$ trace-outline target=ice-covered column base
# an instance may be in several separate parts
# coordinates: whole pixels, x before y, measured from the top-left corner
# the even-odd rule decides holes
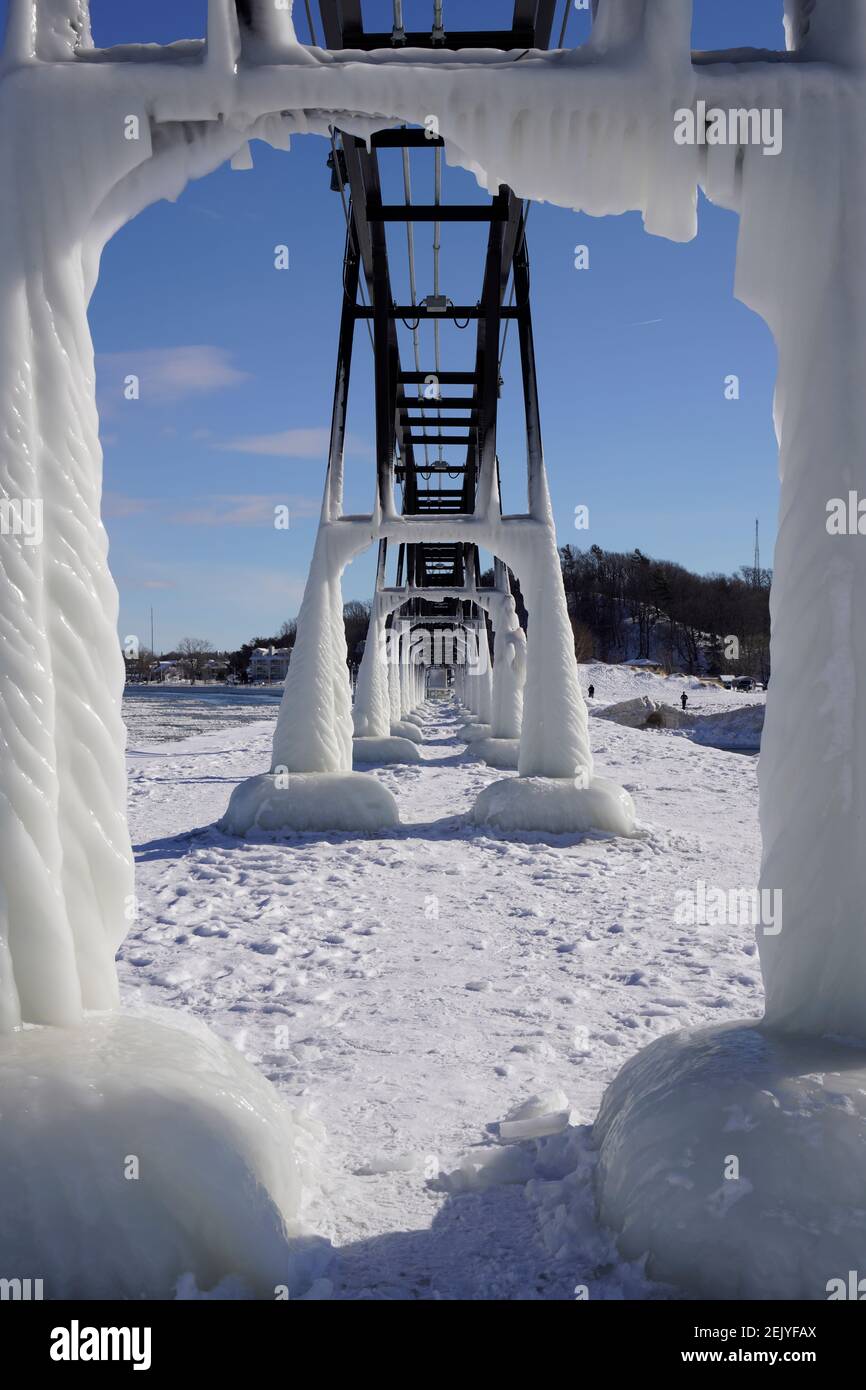
[[[574,651],[574,640],[562,580],[561,567],[546,482],[542,475],[537,503],[540,520],[499,523],[494,550],[519,577],[529,613],[524,710],[518,754],[518,777],[493,783],[480,793],[469,816],[475,824],[501,832],[537,832],[556,835],[582,834],[593,831],[625,836],[634,833],[635,809],[631,796],[622,787],[595,775],[589,740],[587,711],[581,693]],[[475,736],[490,737],[492,729]]]
[[[750,1022],[680,1032],[661,1038],[627,1062],[605,1095],[594,1132],[600,1148],[596,1187],[601,1218],[616,1231],[623,1257],[636,1260],[648,1253],[647,1271],[651,1278],[674,1285],[694,1297],[721,1300],[744,1299],[819,1300],[862,1296],[848,1291],[850,1270],[863,1275],[866,1244],[866,1050],[815,1038],[786,1039]]]
[[[510,592],[495,590],[489,594],[479,595],[477,601],[491,614],[495,639],[495,660],[493,670],[493,693],[490,736],[472,741],[471,753],[493,768],[517,771],[523,712],[523,693],[526,669],[526,638],[518,621],[514,600]]]
[[[355,737],[353,748],[354,761],[356,765],[418,764],[422,761],[420,752],[415,742],[405,737],[368,737]]]
[[[489,738],[492,734],[492,726],[488,723],[473,719],[460,727],[456,736],[462,741],[471,744],[483,739]]]
[[[399,825],[399,812],[393,795],[372,777],[353,771],[353,727],[340,576],[348,562],[370,545],[375,530],[373,519],[329,521],[322,518],[299,617],[297,633],[276,728],[270,772],[250,778],[236,786],[219,828],[227,834],[242,837],[252,833],[310,833],[336,831],[376,831]]]
[[[617,835],[630,835],[634,830],[635,810],[631,796],[620,785],[595,776],[587,786],[578,778],[519,777],[492,783],[481,792],[472,809],[470,818],[474,824],[505,832],[530,831],[556,835],[578,834],[592,831]]]
[[[274,834],[287,831],[299,833],[354,831],[379,831],[400,825],[399,811],[393,794],[372,776],[357,772],[339,773],[285,774],[272,772],[248,779],[236,788],[219,828],[226,834],[242,837],[252,833]]]
[[[312,1136],[299,1125],[270,1083],[233,1048],[193,1020],[176,1014],[130,1015],[91,1014],[77,1028],[36,1028],[0,1038],[0,1172],[0,1222],[4,1276],[41,1280],[44,1299],[167,1300],[224,1285],[225,1296],[274,1299],[281,1287],[293,1298],[306,1290],[327,1246],[304,1236],[302,1219],[305,1179],[313,1161]]]
[[[392,722],[391,726],[392,736],[396,739],[420,745],[423,741],[423,735],[417,723],[408,717]]]
[[[404,593],[387,593],[379,589],[375,594],[365,649],[359,671],[353,715],[354,736],[353,743],[353,758],[355,765],[411,764],[421,762],[421,757],[413,739],[391,736],[391,717],[386,623],[389,615],[397,611],[405,599]]]
[[[516,771],[518,767],[520,738],[509,739],[492,736],[475,738],[471,744],[471,754],[495,769]]]

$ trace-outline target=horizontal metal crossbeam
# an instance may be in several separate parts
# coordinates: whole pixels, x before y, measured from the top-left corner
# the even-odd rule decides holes
[[[410,435],[409,442],[415,446],[422,445],[436,446],[440,445],[447,446],[467,446],[472,442],[471,435],[458,436],[436,435]]]
[[[441,427],[446,428],[471,427],[477,424],[477,416],[471,415],[447,419],[435,422]],[[401,424],[408,427],[422,427],[429,426],[431,422],[428,418],[411,416],[406,412],[400,412],[400,418]]]
[[[444,42],[436,42],[429,31],[406,31],[405,48],[436,49],[491,48],[508,51],[518,48],[529,48],[533,46],[533,35],[531,31],[499,30],[481,30],[447,33]],[[398,47],[394,45],[390,32],[364,33],[347,45],[365,51]]]
[[[424,396],[419,398],[411,397],[405,398],[412,409],[443,410],[464,410],[473,412],[473,416],[477,414],[477,409],[474,396],[460,397],[446,397],[432,398]],[[457,423],[455,420],[441,423]]]
[[[480,222],[487,223],[506,220],[495,204],[432,204],[428,205],[408,204],[381,204],[377,206],[371,201],[368,207],[368,221],[372,223],[391,222]]]
[[[438,320],[442,321],[459,320],[477,320],[484,316],[484,310],[480,305],[468,306],[452,306],[443,310],[430,309],[423,305],[392,305],[387,312],[390,318],[404,320]],[[503,306],[500,312],[503,319],[518,319],[520,315],[520,306]],[[375,317],[375,310],[370,305],[358,305],[355,310],[356,316],[362,319]]]
[[[402,384],[410,384],[423,385],[427,384],[430,378],[434,378],[442,385],[476,385],[479,381],[479,373],[470,371],[441,371],[437,373],[432,370],[426,372],[418,371],[401,370],[398,376],[398,381]],[[438,406],[440,402],[430,402]]]
[[[376,132],[371,137],[372,149],[415,148],[427,148],[432,149],[444,147],[445,142],[443,138],[428,135],[426,131],[418,128],[401,128],[393,129]]]

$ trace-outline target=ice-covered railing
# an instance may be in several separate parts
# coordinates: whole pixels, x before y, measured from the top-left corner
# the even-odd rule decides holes
[[[866,585],[866,552],[856,537],[831,537],[823,524],[827,499],[866,490],[866,286],[860,264],[866,227],[864,75],[866,6],[835,0],[787,4],[792,61],[690,61],[690,0],[603,0],[588,44],[562,54],[324,53],[297,44],[289,13],[252,0],[246,25],[231,0],[211,0],[206,43],[93,50],[84,0],[12,0],[0,73],[0,180],[5,194],[0,239],[0,482],[5,497],[44,501],[45,540],[38,546],[3,535],[0,598],[4,659],[0,704],[2,823],[0,827],[0,1028],[28,1021],[66,1023],[116,998],[113,954],[134,909],[125,809],[115,597],[100,518],[101,467],[87,308],[103,244],[113,232],[154,199],[173,196],[256,137],[282,146],[293,132],[370,128],[437,115],[450,160],[473,171],[486,188],[506,181],[517,193],[598,214],[641,209],[649,230],[682,240],[695,234],[697,186],[742,213],[736,293],[766,318],[780,347],[777,419],[781,448],[782,501],[773,598],[773,678],[761,766],[764,883],[784,893],[784,930],[761,941],[770,1020],[792,1027],[866,1035],[866,864],[861,843],[866,803],[866,635],[858,606]],[[674,145],[673,113],[700,100],[719,108],[781,108],[785,118],[784,153],[767,159],[761,149]],[[400,519],[390,519],[387,535],[402,539]]]

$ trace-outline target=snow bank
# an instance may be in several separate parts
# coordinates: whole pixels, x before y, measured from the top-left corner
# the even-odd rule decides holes
[[[716,714],[693,717],[689,737],[696,743],[724,748],[749,750],[754,751],[760,749],[764,725],[766,708],[764,704],[750,704],[740,709]]]
[[[689,726],[692,722],[686,712],[672,706],[659,703],[648,696],[643,696],[610,705],[595,712],[595,717],[611,720],[626,727],[635,728],[681,728]]]
[[[28,1029],[0,1039],[0,1221],[3,1277],[43,1278],[46,1299],[171,1299],[180,1280],[192,1278],[201,1291],[230,1279],[249,1296],[273,1299],[280,1284],[300,1294],[318,1271],[324,1243],[305,1239],[303,1217],[308,1164],[315,1156],[315,1138],[301,1127],[271,1086],[239,1053],[194,1021],[156,1012],[146,1015],[91,1014],[76,1029]]]
[[[658,703],[676,707],[684,689],[689,697],[689,712],[742,707],[744,701],[763,702],[764,696],[760,691],[748,695],[728,690],[715,681],[688,675],[669,675],[638,667],[630,663],[591,662],[582,664],[578,668],[582,687],[586,692],[591,684],[595,692],[591,708],[647,697]]]
[[[588,1125],[562,1125],[567,1100],[556,1101],[555,1093],[548,1097],[532,1097],[515,1111],[527,1110],[527,1127],[531,1127],[530,1115],[538,1120],[539,1128],[555,1128],[556,1132],[484,1149],[474,1148],[436,1184],[449,1194],[482,1193],[503,1185],[520,1186],[537,1223],[535,1237],[543,1254],[545,1274],[562,1280],[564,1296],[578,1300],[609,1301],[670,1298],[671,1288],[648,1282],[642,1256],[631,1262],[621,1257],[611,1233],[598,1221],[593,1180],[598,1158]],[[545,1125],[537,1110],[544,1109],[549,1124]],[[550,1103],[562,1103],[562,1109],[549,1110]],[[537,1287],[522,1296],[537,1297]]]
[[[833,1279],[847,1280],[849,1269],[862,1271],[866,1236],[866,1051],[826,1041],[781,1039],[749,1022],[672,1034],[656,1041],[627,1063],[606,1092],[594,1133],[601,1150],[597,1176],[601,1217],[619,1233],[619,1250],[629,1260],[648,1254],[649,1276],[675,1284],[691,1296],[715,1299],[827,1299]]]
[[[709,714],[700,714],[661,703],[646,695],[606,706],[594,711],[594,717],[615,722],[626,727],[644,729],[662,728],[682,731],[693,741],[702,745],[756,751],[760,748],[766,705],[757,703]]]
[[[271,832],[290,831],[302,833],[337,831],[377,831],[399,825],[399,812],[394,795],[373,777],[362,773],[338,774],[292,774],[287,778],[277,774],[263,774],[240,783],[233,792],[225,816],[218,827],[227,834],[243,837],[252,832]]]

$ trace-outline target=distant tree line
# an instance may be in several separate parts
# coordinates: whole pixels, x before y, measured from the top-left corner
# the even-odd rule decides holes
[[[699,575],[674,562],[655,560],[637,549],[629,553],[606,551],[596,545],[585,551],[569,545],[560,550],[564,585],[575,638],[577,660],[618,661],[637,658],[652,660],[667,670],[681,669],[690,673],[741,674],[766,682],[770,675],[769,650],[770,625],[769,598],[771,571],[744,567],[735,574]]]
[[[668,670],[683,670],[691,673],[747,675],[766,683],[770,675],[769,644],[770,631],[769,600],[771,571],[744,567],[734,574],[699,575],[674,562],[653,559],[637,549],[631,552],[606,551],[596,545],[585,551],[570,545],[559,550],[577,660],[614,662],[642,657]],[[297,633],[297,620],[286,620],[274,636],[256,636],[235,652],[220,654],[205,640],[185,637],[164,659],[176,659],[189,679],[202,679],[211,657],[226,655],[229,675],[244,683],[254,648],[293,648]],[[371,611],[371,604],[354,600],[343,605],[349,667],[356,669],[363,653]],[[521,625],[530,622],[516,575],[509,575]],[[155,658],[143,649],[135,660],[127,660],[127,669],[145,675]],[[494,583],[492,569],[481,575],[482,586]]]
[[[246,674],[254,648],[290,649],[294,646],[297,634],[297,619],[285,621],[275,636],[256,636],[230,656],[230,670],[240,682],[246,681]],[[346,635],[348,664],[355,668],[360,662],[372,608],[369,603],[353,600],[344,604],[344,623]]]

